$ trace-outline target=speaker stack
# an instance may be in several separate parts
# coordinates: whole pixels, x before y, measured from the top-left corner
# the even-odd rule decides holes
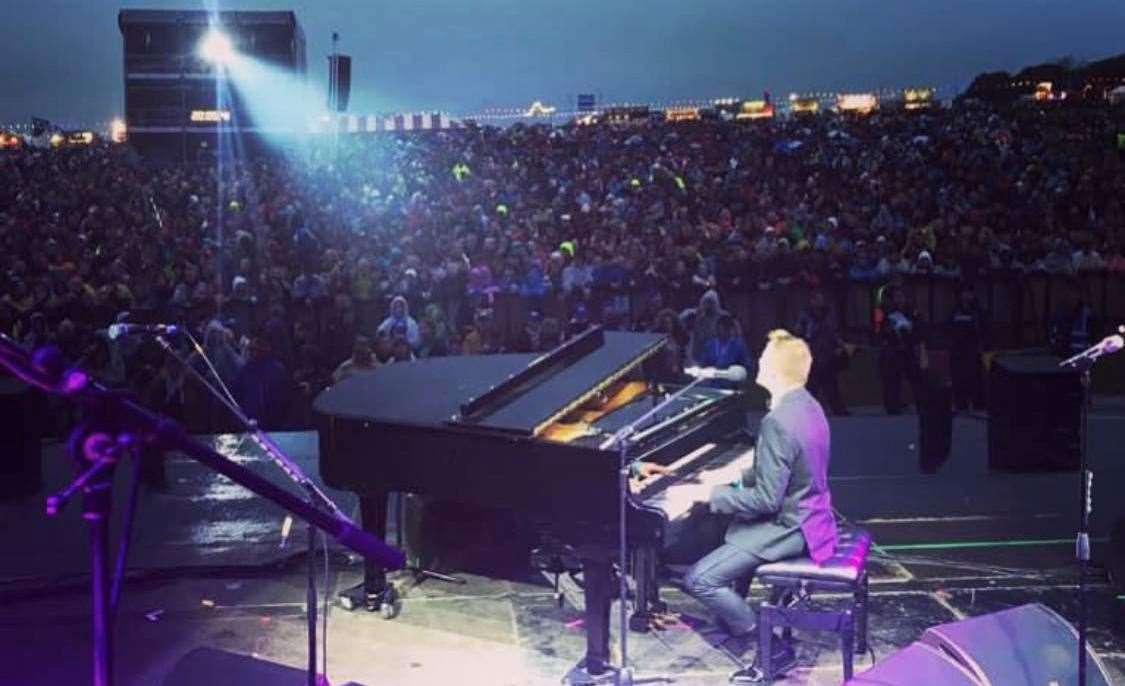
[[[351,67],[351,56],[339,54],[331,54],[329,58],[329,110],[336,112],[347,112],[350,93]]]
[[[991,469],[1010,471],[1077,470],[1080,462],[1080,415],[1082,392],[1080,377],[1075,371],[1058,367],[1060,358],[1047,355],[1014,355],[998,355],[992,362],[989,383],[989,412],[988,435],[989,463]]]
[[[926,629],[919,641],[882,660],[870,669],[847,683],[857,686],[1064,686],[1077,683],[1077,632],[1066,620],[1049,608],[1036,603]],[[1110,686],[1107,671],[1097,656],[1087,649],[1087,686]]]
[[[43,419],[46,415],[45,400],[41,393],[18,380],[6,375],[0,375],[0,415],[4,420],[5,431],[0,431],[0,499],[33,495],[42,489],[42,468],[41,443]]]

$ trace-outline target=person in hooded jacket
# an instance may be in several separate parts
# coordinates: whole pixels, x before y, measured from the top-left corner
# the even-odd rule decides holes
[[[394,297],[390,303],[389,314],[378,326],[376,333],[388,335],[392,333],[399,324],[405,326],[405,339],[412,349],[416,349],[421,344],[421,338],[417,322],[410,314],[408,301],[404,296],[399,295]]]

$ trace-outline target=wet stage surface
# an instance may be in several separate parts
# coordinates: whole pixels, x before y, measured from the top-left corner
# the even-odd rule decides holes
[[[915,640],[931,625],[1040,601],[1074,622],[1077,615],[1072,541],[1077,518],[1076,473],[998,474],[987,471],[986,420],[962,415],[955,420],[953,456],[936,475],[920,475],[917,465],[915,416],[833,418],[832,489],[839,512],[872,532],[877,545],[871,556],[870,644],[876,661]],[[295,524],[283,538],[284,512],[191,461],[173,455],[167,463],[165,489],[142,488],[116,633],[118,684],[161,684],[183,656],[198,648],[212,648],[303,669],[306,660],[304,527]],[[552,586],[527,568],[514,567],[497,579],[478,573],[481,554],[444,562],[467,583],[457,586],[429,580],[407,590],[400,617],[387,621],[377,613],[347,612],[334,604],[328,616],[328,674],[332,684],[555,684],[584,653],[582,615],[568,603],[558,606]],[[43,497],[69,480],[69,463],[59,443],[43,448],[47,490],[35,496],[0,502],[0,601],[0,650],[4,654],[0,685],[88,683],[89,649],[86,533],[76,501],[56,519],[42,515]],[[724,637],[695,602],[673,587],[662,594],[682,619],[662,632],[630,635],[629,654],[639,680],[652,677],[689,686],[726,683],[736,658],[715,645]],[[1091,419],[1091,454],[1095,473],[1094,559],[1097,565],[1107,552],[1109,526],[1125,512],[1125,442],[1125,415],[1095,412]],[[1098,566],[1092,585],[1092,646],[1108,666],[1114,683],[1125,683],[1125,618],[1123,603]],[[840,656],[834,635],[797,632],[799,666],[778,684],[836,684],[841,682]],[[253,444],[235,435],[212,438],[220,451],[281,485],[287,481]],[[276,435],[277,440],[310,475],[317,475],[316,436],[312,432]],[[333,594],[361,580],[360,563],[333,548],[327,583]],[[127,470],[118,470],[115,507],[119,516],[126,496]],[[329,491],[346,512],[355,512],[354,495]],[[857,673],[872,665],[870,654],[856,657]]]

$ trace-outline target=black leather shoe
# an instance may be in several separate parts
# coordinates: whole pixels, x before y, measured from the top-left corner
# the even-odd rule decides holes
[[[739,670],[730,675],[729,680],[731,684],[741,684],[764,683],[766,680],[763,671],[755,665],[750,665]]]
[[[731,635],[720,644],[721,648],[735,657],[738,658],[756,648],[759,640],[759,635],[758,626],[755,624],[751,630],[743,634],[735,635]]]
[[[754,663],[735,672],[730,677],[730,683],[735,684],[764,683],[780,676],[796,666],[796,655],[793,647],[781,639],[775,637],[771,643],[771,664],[772,674],[768,680],[759,660],[755,659]]]

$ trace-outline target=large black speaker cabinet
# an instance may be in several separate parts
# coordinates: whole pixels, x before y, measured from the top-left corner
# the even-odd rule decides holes
[[[989,464],[991,469],[1013,471],[1058,470],[1075,470],[1079,468],[1080,437],[1079,432],[1082,390],[1078,373],[1058,368],[1059,357],[1044,355],[1003,355],[994,358],[989,379],[989,417],[988,430]]]
[[[847,682],[847,686],[980,686],[978,682],[971,673],[950,657],[938,649],[922,643],[914,643],[909,646],[879,661],[871,668]]]
[[[1077,630],[1053,610],[1037,603],[1033,603],[998,612],[933,627],[925,631],[920,641],[944,652],[972,674],[980,686],[1066,686],[1077,683]],[[1087,647],[1087,686],[1110,686],[1108,674],[1100,660]]]
[[[40,392],[9,376],[0,375],[0,417],[4,417],[0,429],[0,499],[35,494],[42,488],[42,468],[41,439],[46,405],[44,397]]]

